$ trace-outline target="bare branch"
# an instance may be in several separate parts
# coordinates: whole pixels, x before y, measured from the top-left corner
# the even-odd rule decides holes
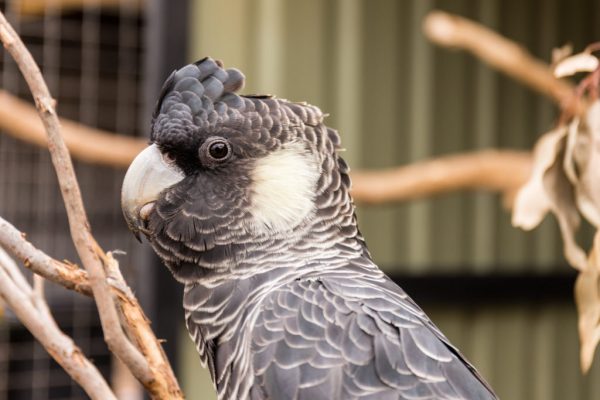
[[[12,225],[0,217],[0,246],[7,250],[14,257],[18,259],[29,269],[39,275],[68,289],[73,290],[86,295],[92,296],[86,271],[80,269],[76,265],[58,261],[50,257],[35,247],[25,239],[25,234],[20,232]]]
[[[61,137],[59,122],[54,109],[54,101],[49,92],[37,65],[16,33],[8,23],[2,14],[0,14],[0,37],[5,47],[16,61],[24,76],[29,86],[49,138],[48,144],[53,163],[55,167],[68,216],[72,238],[78,253],[89,274],[92,287],[100,315],[106,342],[113,352],[127,365],[131,368],[138,379],[149,383],[152,379],[152,375],[143,356],[137,350],[127,339],[121,329],[117,313],[105,279],[102,261],[102,251],[91,234],[80,193],[68,151]]]
[[[0,247],[0,265],[4,270],[8,277],[12,282],[15,287],[25,295],[29,297],[32,295],[32,291],[31,287],[15,262],[6,252],[2,245]]]
[[[575,96],[574,88],[568,82],[555,78],[547,65],[529,54],[524,48],[481,25],[461,17],[438,11],[434,11],[425,18],[423,28],[429,39],[440,45],[465,49],[492,66],[554,100],[563,109],[569,110],[570,115],[576,114],[583,115],[586,108],[585,102]]]
[[[115,167],[126,168],[137,154],[147,146],[148,141],[96,129],[65,118],[60,118],[64,140],[72,156],[87,163],[106,165]],[[46,148],[48,141],[43,125],[38,116],[37,110],[31,104],[16,97],[5,91],[0,90],[0,130],[20,140],[42,147]]]
[[[25,239],[25,235],[5,220],[0,217],[0,246],[5,248],[15,257],[23,262],[26,267],[47,279],[65,287],[85,295],[92,296],[91,288],[89,284],[87,272],[78,268],[74,263],[61,262],[50,257],[35,247]],[[151,364],[158,370],[168,368],[160,364],[167,361],[163,351],[153,333],[148,319],[144,314],[135,297],[129,288],[124,282],[116,261],[108,253],[107,258],[109,262],[107,269],[108,279],[113,296],[117,302],[128,332],[142,351],[151,360]]]
[[[156,354],[146,354],[150,360],[150,366],[148,361],[128,339],[122,330],[113,298],[106,280],[104,268],[112,261],[103,251],[92,236],[68,150],[61,135],[59,121],[54,107],[54,103],[37,65],[14,30],[0,12],[0,40],[17,63],[28,84],[48,136],[48,145],[53,163],[56,170],[68,217],[72,239],[81,260],[89,275],[89,279],[99,312],[106,342],[113,353],[122,360],[153,396],[157,398],[181,398],[182,394],[162,350],[158,353],[164,357],[158,360],[153,358]],[[151,330],[148,336],[156,341],[156,346],[161,348]]]
[[[68,336],[59,329],[51,315],[44,300],[36,294],[29,285],[23,290],[22,283],[25,279],[9,256],[0,247],[0,296],[8,305],[19,319],[50,354],[65,370],[86,392],[93,399],[117,400],[110,388],[100,373]],[[16,278],[17,274],[21,278]],[[21,283],[17,284],[18,279]]]
[[[125,6],[133,9],[145,7],[145,0],[124,1],[122,0],[95,0],[90,2],[89,0],[54,0],[50,1],[44,0],[19,0],[15,5],[16,11],[23,15],[30,16],[36,16],[43,15],[48,9],[54,12],[58,11],[79,10],[89,5],[105,8],[117,8]]]
[[[82,270],[75,264],[57,261],[35,247],[25,239],[25,235],[5,220],[0,217],[0,246],[5,248],[28,268],[47,279],[65,287],[85,295],[92,296],[92,292],[86,271]],[[107,268],[108,280],[113,296],[117,302],[128,333],[135,341],[138,347],[149,360],[154,369],[161,371],[171,371],[170,367],[162,364],[167,362],[165,355],[151,328],[150,323],[132,292],[123,279],[117,263],[109,252],[107,256],[108,263]],[[174,375],[169,378],[175,380]],[[27,281],[23,284],[28,287]]]
[[[461,189],[475,188],[502,192],[510,198],[518,188],[527,181],[530,174],[532,161],[530,153],[526,152],[485,150],[478,152],[454,155],[437,158],[387,170],[379,170],[371,172],[357,172],[353,174],[353,195],[358,201],[368,204],[377,204],[386,202],[408,200]]]
[[[33,274],[33,288],[35,296],[41,299],[44,299],[44,287],[45,279],[41,276],[37,274]]]
[[[131,373],[127,367],[117,358],[113,356],[111,362],[111,385],[115,394],[119,399],[136,400],[143,400],[145,397],[143,388]]]

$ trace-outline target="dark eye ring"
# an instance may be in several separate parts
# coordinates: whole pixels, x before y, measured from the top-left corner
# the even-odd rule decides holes
[[[201,157],[210,162],[222,162],[228,159],[231,155],[231,147],[227,140],[223,138],[219,137],[213,137],[206,140],[201,147],[200,151],[201,153]]]

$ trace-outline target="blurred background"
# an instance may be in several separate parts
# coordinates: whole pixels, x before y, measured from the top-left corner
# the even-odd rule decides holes
[[[270,93],[293,100],[310,102],[330,114],[328,124],[340,131],[352,168],[385,168],[446,154],[485,148],[531,149],[537,137],[554,125],[558,111],[549,101],[489,69],[467,54],[434,47],[422,34],[421,23],[428,11],[439,9],[471,18],[518,42],[539,58],[549,61],[552,48],[571,43],[576,52],[600,38],[600,3],[592,0],[302,0],[48,0],[0,1],[0,6],[41,65],[61,116],[109,131],[142,137],[147,136],[152,108],[163,80],[173,69],[208,55],[243,71],[247,78],[246,93]],[[478,368],[503,399],[600,399],[600,359],[585,378],[579,371],[577,325],[572,293],[574,276],[562,257],[562,244],[555,221],[549,218],[533,234],[514,229],[499,197],[488,193],[454,193],[422,201],[373,207],[359,207],[359,223],[376,260],[425,310],[432,319]],[[120,212],[119,192],[124,170],[75,162],[94,233],[104,248],[127,251],[120,259],[127,278],[139,295],[159,337],[167,339],[166,348],[188,398],[214,399],[213,389],[184,328],[181,306],[181,289],[153,256],[147,244],[139,245],[127,230]],[[0,215],[25,232],[33,243],[56,258],[78,261],[69,237],[65,213],[47,151],[0,133]],[[0,319],[0,399],[78,399],[86,396],[46,354],[7,309]],[[89,300],[48,284],[48,299],[58,321],[108,377],[112,373],[111,361],[103,342],[95,308]],[[30,101],[30,94],[9,54],[0,56],[0,88]]]

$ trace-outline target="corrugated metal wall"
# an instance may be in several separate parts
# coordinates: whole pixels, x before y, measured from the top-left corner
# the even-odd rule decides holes
[[[437,48],[427,42],[420,29],[423,16],[434,7],[478,20],[522,44],[540,58],[548,60],[552,48],[570,41],[577,50],[600,38],[600,2],[588,0],[564,1],[368,0],[198,0],[190,14],[191,38],[190,61],[209,55],[244,70],[248,79],[247,92],[271,93],[294,100],[305,100],[330,113],[329,124],[340,130],[347,152],[345,157],[353,167],[389,167],[443,154],[489,147],[530,149],[540,133],[552,127],[557,110],[546,100],[493,71],[466,54]],[[483,193],[459,193],[407,204],[359,209],[359,221],[375,258],[384,269],[417,274],[467,272],[484,274],[491,272],[549,272],[566,269],[562,256],[562,246],[554,220],[546,220],[535,233],[524,233],[510,227],[510,217],[495,195]],[[550,304],[542,306],[473,307],[469,310],[449,308],[427,309],[434,320],[480,369],[504,399],[600,399],[600,369],[597,365],[586,379],[578,371],[576,324],[573,304]],[[187,381],[200,386],[196,371],[186,365]],[[188,352],[192,366],[197,362],[192,351]]]

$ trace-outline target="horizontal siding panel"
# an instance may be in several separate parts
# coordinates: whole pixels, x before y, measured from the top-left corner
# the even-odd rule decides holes
[[[283,1],[202,0],[193,2],[190,61],[209,54],[243,70],[248,78],[247,92],[269,92],[288,99],[313,103],[331,115],[327,123],[340,130],[347,151],[345,155],[353,168],[386,168],[440,155],[487,148],[530,149],[539,135],[550,128],[558,115],[555,107],[547,100],[494,71],[465,53],[437,48],[426,41],[421,32],[421,19],[430,9],[442,9],[477,20],[526,46],[535,55],[548,61],[551,49],[570,41],[578,51],[600,37],[600,3],[587,0],[568,2],[553,0],[518,1],[432,0],[427,1],[363,0]],[[511,227],[509,213],[503,208],[498,195],[479,193],[454,193],[422,201],[378,207],[360,207],[358,211],[361,229],[377,262],[388,271],[417,274],[467,272],[482,274],[493,272],[552,272],[566,269],[556,222],[548,217],[535,232],[522,232]],[[586,378],[578,370],[578,349],[575,308],[569,304],[522,305],[507,307],[473,307],[467,310],[454,307],[425,307],[434,320],[479,368],[504,399],[600,399],[600,368],[597,364]],[[190,356],[184,368],[191,384],[198,382],[195,358]]]

